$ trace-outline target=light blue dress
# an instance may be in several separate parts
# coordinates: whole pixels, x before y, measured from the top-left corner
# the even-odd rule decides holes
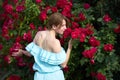
[[[57,53],[50,52],[40,47],[33,42],[32,42],[26,46],[26,50],[34,57],[35,62],[33,66],[33,70],[34,70],[36,71],[34,75],[34,80],[65,80],[64,77],[63,71],[61,69],[60,64],[64,62],[66,58],[66,54],[64,49],[62,47],[61,52]]]

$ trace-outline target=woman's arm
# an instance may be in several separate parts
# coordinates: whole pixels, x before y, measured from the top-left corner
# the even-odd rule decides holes
[[[18,52],[16,52],[12,53],[12,56],[22,56],[23,54],[27,56],[31,57],[31,55],[28,51],[20,49],[19,48]]]
[[[72,48],[72,39],[70,39],[68,44],[68,48],[66,54],[66,58],[65,62],[60,65],[64,68],[66,67],[70,57],[70,55]]]

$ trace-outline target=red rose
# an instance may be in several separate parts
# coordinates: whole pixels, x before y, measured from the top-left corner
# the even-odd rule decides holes
[[[79,22],[80,20],[80,18],[78,17],[73,17],[73,19],[75,22]]]
[[[67,4],[67,0],[57,0],[56,6],[59,8],[65,8],[63,7]]]
[[[9,80],[21,80],[20,76],[16,75],[11,75],[6,79]]]
[[[97,74],[95,72],[91,72],[90,74],[92,77],[96,77]]]
[[[85,33],[81,33],[80,36],[80,42],[84,42],[86,37]]]
[[[60,38],[59,40],[62,46],[63,44],[64,46],[65,40],[64,42],[64,38]]]
[[[115,33],[120,33],[120,25],[118,25],[114,30]]]
[[[18,0],[11,0],[15,3],[14,4],[18,3]]]
[[[17,65],[21,67],[25,66],[26,64],[23,59],[22,57],[15,57],[17,61]]]
[[[72,22],[72,28],[74,29],[79,27],[79,24],[76,22]]]
[[[70,28],[68,28],[64,31],[63,38],[67,38],[71,36],[72,29]]]
[[[34,30],[35,29],[35,25],[32,23],[30,23],[29,27],[30,25],[30,29]]]
[[[111,44],[105,44],[104,47],[105,52],[106,51],[110,51],[110,53],[113,49],[115,47]]]
[[[39,16],[39,19],[42,21],[46,20],[47,16],[47,15],[46,11],[42,11]]]
[[[104,23],[105,22],[110,22],[112,20],[110,16],[107,14],[103,16]]]
[[[68,72],[69,71],[69,67],[67,66],[64,68],[63,69],[64,72]]]
[[[100,41],[98,40],[94,37],[90,37],[89,42],[90,45],[94,47],[96,47],[100,45]]]
[[[97,48],[94,47],[88,50],[86,50],[82,52],[83,56],[87,58],[91,58],[92,59],[93,58],[95,53],[97,52]]]
[[[2,32],[4,35],[10,33],[7,31],[9,31],[7,26],[3,26],[2,28]]]
[[[71,16],[71,6],[67,5],[65,6],[64,7],[61,13],[65,16],[70,18]]]
[[[24,33],[23,38],[25,40],[29,42],[33,41],[32,40],[32,35],[30,31],[26,33]]]
[[[15,42],[21,42],[22,41],[22,37],[21,36],[17,36]]]
[[[38,31],[42,31],[43,29],[42,25],[41,27],[40,25],[38,28]]]
[[[14,43],[12,47],[11,47],[9,51],[10,51],[10,54],[14,53],[12,52],[17,52],[18,50],[18,49],[22,48],[22,46],[19,42],[15,42],[17,43]]]
[[[95,63],[94,59],[90,59],[90,63],[92,64],[96,64]]]
[[[79,14],[80,21],[84,21],[86,19],[85,14],[83,14],[82,12],[80,13]]]
[[[4,25],[3,24],[2,31],[2,37],[3,37],[7,40],[11,39],[10,38],[10,37],[8,33],[9,33],[8,27]]]
[[[17,13],[18,12],[22,12],[25,8],[25,6],[23,5],[18,5],[16,8]]]
[[[5,11],[6,12],[10,14],[13,12],[13,6],[9,4],[8,4],[4,7]]]
[[[0,50],[2,50],[3,46],[4,45],[0,44]]]
[[[89,28],[85,28],[85,32],[87,36],[88,34],[88,36],[93,34],[95,32],[91,31],[93,30]]]
[[[90,4],[86,3],[85,2],[84,7],[85,9],[89,9],[90,8]]]
[[[96,77],[97,79],[98,80],[106,80],[106,77],[101,73],[97,73]]]
[[[30,65],[28,65],[31,72],[34,72],[33,68],[33,64],[35,63],[32,62],[30,63],[28,64]]]
[[[41,0],[36,0],[36,3],[41,3],[43,1]]]
[[[19,16],[18,13],[12,13],[12,15],[14,19],[18,19]]]
[[[58,7],[52,7],[51,9],[53,13],[58,11],[57,8]]]
[[[81,28],[78,28],[74,29],[75,30],[71,33],[71,37],[74,39],[76,39],[80,37],[80,34],[82,29]]]
[[[12,57],[10,55],[6,55],[4,58],[4,61],[9,64],[12,62]]]

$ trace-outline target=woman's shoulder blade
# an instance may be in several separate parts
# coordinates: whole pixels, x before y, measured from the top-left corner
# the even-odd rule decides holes
[[[59,40],[56,39],[53,43],[52,41],[52,46],[53,52],[58,53],[61,51],[61,46]]]

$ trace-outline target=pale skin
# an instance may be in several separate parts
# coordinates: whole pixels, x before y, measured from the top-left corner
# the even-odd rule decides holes
[[[56,26],[52,25],[52,29],[44,31],[40,31],[36,33],[38,34],[36,34],[34,39],[33,42],[35,43],[40,47],[48,51],[56,53],[56,54],[60,52],[61,50],[61,46],[60,41],[56,38],[56,34],[63,34],[64,30],[65,32],[66,26],[66,22],[64,19],[62,22],[62,25],[60,25]],[[66,58],[65,63],[64,61],[61,65],[63,68],[66,67],[70,57],[70,55],[72,48],[72,39],[70,39],[68,43],[68,48],[66,52]],[[29,52],[21,49],[19,49],[18,52],[14,52],[12,56],[21,56],[23,54],[30,57],[32,56]]]

